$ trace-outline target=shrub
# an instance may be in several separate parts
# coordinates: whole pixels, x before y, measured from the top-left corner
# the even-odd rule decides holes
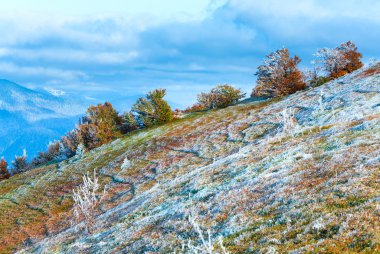
[[[184,111],[181,110],[177,108],[177,110],[176,108],[173,112],[173,119],[180,119],[184,117]]]
[[[25,149],[24,152],[22,156],[15,156],[15,159],[12,163],[12,174],[16,174],[24,172],[30,169],[30,166],[28,162],[27,161],[27,155]]]
[[[74,213],[74,217],[76,224],[83,220],[86,230],[91,233],[94,227],[96,221],[95,217],[99,206],[103,200],[106,194],[106,190],[105,186],[102,192],[100,189],[100,185],[98,182],[98,178],[95,171],[92,179],[89,174],[83,175],[83,183],[75,190],[73,190],[73,195],[74,205],[73,209]]]
[[[291,59],[288,49],[283,48],[268,55],[264,61],[264,64],[259,66],[257,71],[255,75],[258,77],[257,84],[251,95],[253,97],[277,97],[287,95],[306,88],[306,84],[303,80],[302,72],[298,70],[297,66],[301,61],[297,55],[292,58]]]
[[[10,174],[8,170],[8,165],[6,161],[5,161],[3,157],[0,162],[0,181],[6,179],[8,179],[10,176]]]
[[[324,48],[319,50],[315,55],[319,60],[316,61],[322,65],[324,70],[330,78],[334,79],[343,76],[356,70],[362,67],[363,63],[361,62],[362,54],[357,51],[358,49],[354,43],[350,41],[348,41],[335,48]]]
[[[61,157],[61,149],[60,151],[61,143],[58,141],[49,144],[47,150],[44,152],[39,152],[38,156],[33,159],[32,162],[32,166],[35,167],[42,165],[48,162],[53,161],[57,159],[61,159],[58,157]]]
[[[314,66],[314,69],[307,69],[304,73],[304,80],[308,87],[317,87],[322,85],[332,80],[330,77],[326,77],[319,74],[319,71],[322,70],[318,67]],[[313,63],[315,62],[314,60]]]
[[[184,111],[185,113],[189,113],[198,112],[206,110],[206,107],[205,106],[198,103],[194,104],[193,106],[189,107],[187,107]]]
[[[166,89],[157,89],[148,93],[145,98],[139,98],[136,103],[132,106],[132,110],[137,116],[139,122],[144,126],[151,126],[156,124],[160,124],[172,121],[173,119],[173,113],[170,106],[163,98],[166,94]]]
[[[131,112],[127,112],[122,118],[121,132],[123,133],[127,133],[131,131],[135,130],[139,128],[139,126],[138,122],[135,117]]]
[[[315,87],[317,87],[322,85],[332,80],[330,79],[332,78],[321,76],[318,77],[310,82],[310,86]]]
[[[202,93],[198,95],[198,104],[201,108],[208,109],[223,108],[228,106],[239,101],[241,99],[245,97],[245,93],[243,93],[240,89],[236,89],[229,85],[225,84],[226,85],[219,85],[214,88],[208,93]]]

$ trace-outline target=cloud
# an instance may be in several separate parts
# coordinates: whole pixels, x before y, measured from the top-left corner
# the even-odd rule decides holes
[[[39,67],[21,66],[16,65],[12,63],[0,62],[0,68],[3,75],[20,75],[28,76],[32,78],[34,77],[43,78],[50,78],[61,79],[62,81],[82,79],[86,79],[88,77],[85,73],[78,71],[63,70],[59,69]]]
[[[357,1],[351,0],[347,1],[339,0],[334,1],[320,0],[297,0],[281,1],[277,0],[257,1],[243,1],[231,0],[226,7],[230,12],[235,13],[236,20],[258,29],[267,34],[269,41],[277,45],[281,43],[288,44],[300,47],[317,46],[321,47],[326,46],[332,46],[349,39],[356,41],[366,49],[374,46],[373,40],[379,42],[379,36],[374,33],[367,33],[373,29],[377,30],[380,25],[380,17],[378,14],[380,10],[380,2],[371,0],[361,1]]]
[[[380,7],[380,3],[375,0],[365,0],[361,1],[353,0],[337,0],[333,1],[327,0],[286,0],[288,1],[276,0],[258,1],[256,0],[250,1],[230,0],[228,6],[240,12],[255,14],[252,18],[259,16],[263,17],[266,16],[271,16],[273,20],[287,18],[285,25],[289,19],[297,19],[305,16],[304,22],[305,20],[307,23],[328,18],[365,18],[370,21],[380,21],[378,11]]]
[[[22,49],[2,48],[0,51],[0,58],[12,58],[29,62],[44,61],[56,63],[61,62],[67,62],[91,64],[108,64],[112,65],[117,64],[124,64],[129,62],[138,57],[139,53],[136,51],[123,52],[93,51],[85,51],[77,49],[60,48],[54,49],[41,49],[37,50],[33,49]]]
[[[165,19],[154,18],[150,15],[123,15],[117,14],[72,16],[64,15],[1,15],[0,20],[0,32],[2,36],[0,43],[0,75],[6,78],[36,87],[50,87],[61,90],[80,91],[78,94],[110,101],[118,95],[128,96],[144,93],[154,88],[163,87],[168,88],[168,99],[185,106],[195,101],[196,93],[206,90],[219,83],[231,83],[241,87],[249,93],[255,81],[254,75],[256,66],[260,64],[266,54],[283,46],[288,47],[292,54],[298,54],[303,60],[302,65],[307,65],[317,48],[326,47],[333,47],[344,41],[354,40],[366,58],[379,56],[380,33],[376,33],[380,26],[380,2],[372,0],[361,1],[347,0],[328,1],[324,0],[290,0],[286,1],[274,0],[261,1],[255,0],[243,0],[217,1],[209,1],[208,7],[198,15],[183,18]]]

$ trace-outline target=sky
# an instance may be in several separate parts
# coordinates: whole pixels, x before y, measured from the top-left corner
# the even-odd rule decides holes
[[[134,99],[156,88],[167,88],[167,98],[173,106],[183,108],[195,102],[197,93],[207,91],[217,84],[227,83],[243,89],[248,95],[255,84],[255,70],[267,54],[282,47],[288,47],[290,51],[303,59],[300,67],[306,69],[318,48],[337,46],[344,41],[351,40],[356,43],[366,62],[371,58],[380,59],[380,14],[380,1],[374,0],[221,0],[163,0],[159,1],[105,0],[13,0],[0,4],[0,77],[34,89],[58,90],[73,96],[80,97],[90,104],[111,101],[121,110],[127,110]]]

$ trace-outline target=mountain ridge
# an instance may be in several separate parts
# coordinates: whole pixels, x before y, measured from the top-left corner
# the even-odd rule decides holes
[[[0,79],[0,86],[1,91],[0,98],[0,125],[4,127],[0,131],[0,153],[7,161],[11,162],[15,155],[21,155],[24,149],[26,149],[30,158],[34,157],[40,151],[45,150],[49,142],[56,140],[75,127],[80,115],[86,110],[82,103],[67,97],[57,97],[47,92],[34,90],[27,88],[5,79]]]

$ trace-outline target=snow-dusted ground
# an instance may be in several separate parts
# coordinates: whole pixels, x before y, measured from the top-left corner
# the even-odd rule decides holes
[[[181,244],[190,239],[197,241],[197,235],[187,220],[188,215],[195,216],[203,230],[210,229],[215,240],[222,236],[225,248],[231,253],[287,253],[321,252],[330,253],[368,251],[379,251],[380,188],[379,184],[380,148],[380,64],[370,69],[364,69],[320,87],[300,92],[279,100],[246,103],[184,119],[174,123],[135,133],[86,154],[80,160],[64,162],[58,166],[27,173],[36,180],[23,180],[21,175],[17,187],[8,187],[13,183],[5,181],[4,188],[13,189],[2,195],[42,211],[35,219],[44,228],[43,233],[35,233],[26,225],[21,222],[19,229],[28,233],[29,244],[21,253],[167,253],[181,250]],[[81,173],[98,169],[102,184],[109,184],[108,196],[99,212],[95,233],[89,234],[69,225],[72,189],[80,183]],[[31,201],[38,190],[48,196],[39,202]],[[64,203],[66,208],[55,211]]]

